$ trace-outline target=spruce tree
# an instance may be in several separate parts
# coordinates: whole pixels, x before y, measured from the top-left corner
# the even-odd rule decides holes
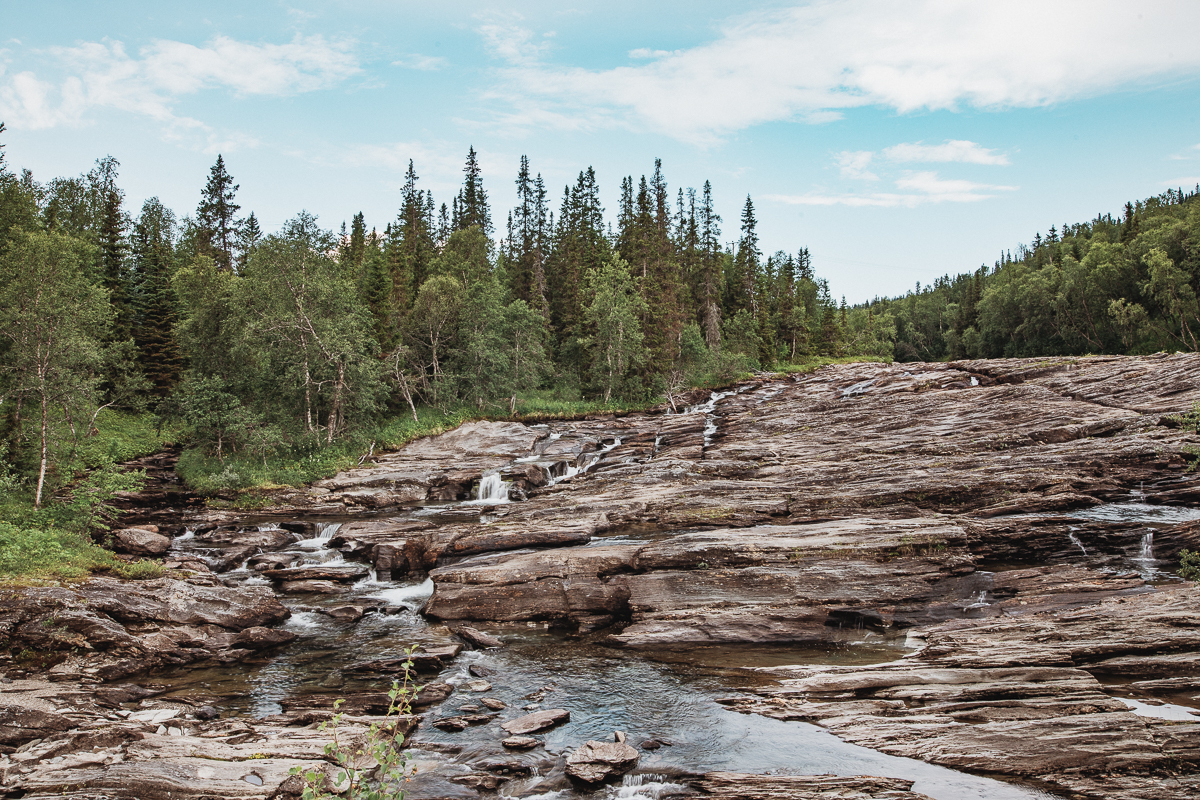
[[[238,224],[235,217],[241,207],[233,202],[239,187],[226,169],[222,156],[218,154],[218,159],[212,168],[198,207],[196,220],[200,230],[199,244],[200,254],[211,257],[219,269],[232,270],[234,263],[233,251],[237,243]]]
[[[182,371],[182,357],[174,335],[177,318],[177,303],[172,283],[173,243],[175,224],[174,214],[156,198],[150,198],[144,204],[132,234],[134,271],[135,309],[134,341],[137,347],[139,366],[151,385],[151,392],[164,398],[178,382]]]
[[[457,198],[457,211],[455,229],[462,230],[476,225],[490,239],[493,233],[493,228],[487,195],[482,183],[481,172],[476,153],[471,145],[464,169],[465,176],[464,184]]]

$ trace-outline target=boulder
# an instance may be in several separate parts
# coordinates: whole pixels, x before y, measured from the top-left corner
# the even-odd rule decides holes
[[[608,742],[588,741],[569,755],[566,760],[566,774],[572,778],[590,784],[600,783],[628,772],[636,766],[640,757],[636,749],[623,742]]]
[[[525,735],[549,729],[557,725],[570,720],[570,712],[565,709],[548,709],[535,712],[501,724],[503,730],[512,735]]]
[[[165,554],[169,551],[172,539],[159,533],[139,528],[126,528],[118,530],[113,533],[113,547],[119,552],[133,555],[157,557]]]
[[[253,650],[270,648],[291,642],[298,638],[296,633],[284,630],[257,626],[242,630],[233,638],[232,646]]]

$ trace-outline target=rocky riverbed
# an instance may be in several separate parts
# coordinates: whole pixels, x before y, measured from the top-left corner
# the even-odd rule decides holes
[[[300,792],[290,767],[326,769],[320,724],[336,698],[346,698],[346,736],[358,737],[387,710],[385,691],[411,643],[423,691],[402,725],[417,766],[409,797],[602,797],[1173,798],[1200,795],[1200,589],[1173,576],[1181,548],[1200,549],[1200,477],[1186,469],[1200,438],[1175,418],[1200,400],[1200,356],[1161,356],[829,366],[810,374],[765,377],[645,413],[534,425],[481,422],[417,442],[311,487],[277,492],[269,509],[252,517],[207,510],[174,490],[167,460],[153,460],[156,482],[142,498],[130,498],[118,546],[131,553],[162,553],[171,577],[139,583],[99,578],[71,588],[8,589],[0,614],[6,683],[0,685],[0,785],[13,797],[290,797]]]

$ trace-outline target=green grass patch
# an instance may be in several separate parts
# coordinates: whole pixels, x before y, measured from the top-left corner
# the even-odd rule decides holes
[[[22,528],[7,522],[0,522],[0,581],[6,583],[29,584],[81,580],[94,572],[111,572],[125,578],[140,579],[159,577],[166,572],[159,562],[150,561],[124,562],[82,533],[54,528]]]

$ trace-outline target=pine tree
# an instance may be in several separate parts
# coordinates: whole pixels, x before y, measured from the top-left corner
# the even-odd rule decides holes
[[[410,159],[402,192],[402,203],[399,218],[390,228],[388,261],[393,283],[392,304],[397,309],[407,309],[411,306],[420,287],[429,276],[432,263],[437,251],[430,226],[429,211],[432,205],[432,198],[425,192],[416,188],[418,178],[412,161]]]
[[[732,274],[729,278],[727,285],[728,292],[727,313],[743,309],[748,310],[753,317],[758,318],[758,300],[757,293],[761,255],[758,245],[757,224],[752,201],[748,194],[741,216],[741,234],[735,255]]]
[[[236,214],[241,207],[233,202],[239,187],[227,171],[222,156],[218,154],[218,159],[212,168],[197,210],[197,222],[201,231],[200,242],[201,254],[213,258],[219,269],[232,270],[234,262],[233,251],[237,241],[237,229]]]
[[[139,366],[151,384],[153,394],[164,398],[178,382],[182,371],[183,359],[174,334],[177,317],[177,303],[172,282],[173,243],[175,224],[174,214],[156,198],[151,198],[144,203],[132,235],[135,295],[135,323],[133,332],[138,354]]]
[[[111,334],[114,341],[124,341],[131,337],[133,325],[133,311],[130,301],[129,278],[127,261],[128,247],[126,237],[129,220],[122,208],[123,194],[116,184],[118,161],[109,156],[98,160],[96,168],[89,176],[96,192],[99,212],[95,237],[99,245],[100,265],[104,288],[108,290],[114,313],[114,319]]]
[[[711,182],[705,180],[697,222],[700,230],[701,282],[701,312],[706,344],[713,351],[720,346],[721,306],[721,284],[723,257],[720,244],[720,227],[721,217],[714,211]]]
[[[469,150],[464,170],[465,176],[464,184],[457,198],[457,211],[455,229],[462,230],[474,225],[479,227],[490,239],[493,233],[493,228],[487,195],[482,183],[481,172],[473,145]]]
[[[238,226],[238,246],[237,267],[239,271],[243,269],[254,249],[264,236],[256,217],[252,211],[247,218]]]

